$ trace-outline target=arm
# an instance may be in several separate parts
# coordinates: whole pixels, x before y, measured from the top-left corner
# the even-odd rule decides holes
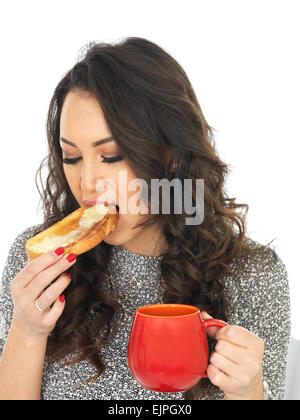
[[[0,298],[0,352],[3,348],[0,364],[0,400],[8,399],[12,400],[19,399],[40,399],[40,394],[42,375],[48,336],[55,326],[57,320],[62,314],[64,307],[64,299],[60,300],[60,295],[70,282],[70,277],[63,275],[58,277],[60,273],[68,269],[75,261],[71,263],[67,260],[66,256],[50,251],[30,262],[25,266],[27,259],[23,257],[25,244],[18,243],[18,237],[11,249],[3,274]],[[42,313],[36,308],[35,303],[37,297],[40,306],[45,309]]]
[[[35,343],[31,340],[27,338],[15,327],[12,322],[14,307],[10,289],[11,284],[15,276],[23,269],[27,262],[27,256],[25,252],[25,243],[31,232],[31,227],[16,237],[9,251],[2,275],[0,299],[0,400],[13,399],[40,399],[39,393],[41,378],[41,368],[45,353],[45,343]],[[30,387],[31,378],[33,378],[34,385]],[[36,376],[33,372],[37,372]]]
[[[244,306],[240,308],[239,313],[243,313],[244,317],[239,325],[243,326],[261,339],[264,343],[264,351],[262,365],[262,377],[265,387],[264,400],[283,400],[285,388],[287,361],[288,349],[291,331],[290,296],[288,277],[287,269],[278,254],[269,247],[253,266],[251,278],[244,281],[244,291],[242,299]]]
[[[287,269],[279,257],[278,260],[271,273],[263,278],[264,290],[258,303],[259,312],[261,311],[260,320],[255,324],[256,333],[265,341],[265,348],[263,362],[263,379],[265,386],[265,400],[283,400],[284,396],[286,381],[286,376],[288,349],[291,331],[290,299]]]
[[[231,326],[213,332],[213,336],[218,340],[211,358],[211,364],[208,369],[210,380],[224,391],[225,399],[283,399],[284,395],[287,355],[290,333],[290,306],[289,291],[286,268],[278,256],[270,248],[265,255],[253,264],[253,270],[242,279],[242,285],[231,321]]]
[[[38,339],[27,337],[13,323],[8,335],[0,363],[0,400],[39,400],[42,376],[47,340],[46,338]]]

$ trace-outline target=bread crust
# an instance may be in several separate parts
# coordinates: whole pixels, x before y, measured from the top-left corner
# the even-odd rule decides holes
[[[74,254],[79,255],[91,249],[97,245],[110,233],[117,227],[118,221],[118,215],[113,213],[116,209],[112,206],[107,206],[109,212],[100,221],[96,223],[90,228],[83,228],[75,241],[74,239],[64,247],[64,254],[74,253]],[[65,235],[78,228],[80,219],[83,213],[88,207],[81,207],[70,214],[60,221],[29,239],[26,243],[25,249],[30,260],[33,260],[49,250],[39,253],[31,248],[35,246],[46,238],[48,238]]]

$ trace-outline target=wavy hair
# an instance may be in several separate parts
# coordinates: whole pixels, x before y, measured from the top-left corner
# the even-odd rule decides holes
[[[150,214],[146,221],[135,227],[155,226],[160,229],[169,247],[161,259],[161,274],[166,284],[163,302],[194,305],[206,311],[216,318],[225,319],[226,303],[223,294],[222,273],[230,269],[230,262],[245,248],[247,204],[236,204],[235,198],[228,198],[224,186],[230,167],[220,159],[215,148],[213,130],[205,119],[190,81],[180,64],[158,45],[144,38],[131,37],[114,44],[94,42],[89,43],[76,63],[62,78],[55,89],[49,107],[46,124],[49,153],[43,160],[36,174],[36,184],[42,199],[44,220],[38,231],[44,230],[80,207],[68,185],[62,165],[62,152],[59,144],[61,111],[65,96],[70,91],[80,90],[94,95],[102,108],[106,122],[122,154],[137,177],[146,180],[150,193],[152,179],[204,179],[204,221],[198,225],[185,225],[186,214],[173,214],[174,196],[171,191],[171,214]],[[53,362],[74,354],[74,358],[64,363],[71,364],[87,359],[97,368],[97,375],[89,380],[97,379],[107,369],[101,354],[101,348],[112,333],[112,319],[116,313],[123,314],[123,309],[112,287],[104,288],[104,280],[109,278],[107,270],[111,254],[111,245],[103,242],[89,251],[78,256],[76,265],[71,268],[72,281],[66,290],[66,307],[48,340],[47,355]],[[200,382],[185,394],[186,399],[196,398],[201,386]],[[42,168],[47,163],[48,173],[46,180],[42,181]],[[196,202],[195,189],[193,185],[193,206]],[[42,192],[37,183],[38,174],[42,185]],[[172,171],[174,162],[177,167]]]

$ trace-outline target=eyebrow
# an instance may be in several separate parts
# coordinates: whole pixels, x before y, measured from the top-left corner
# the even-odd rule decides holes
[[[113,137],[107,137],[96,141],[91,144],[93,148],[94,147],[98,147],[96,146],[103,144],[113,141],[114,141]],[[76,144],[60,136],[59,141],[70,145],[76,148],[77,148]]]

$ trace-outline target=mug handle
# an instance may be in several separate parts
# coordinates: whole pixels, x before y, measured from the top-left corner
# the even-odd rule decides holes
[[[203,321],[205,329],[211,327],[219,327],[221,328],[230,325],[223,321],[215,319],[208,319]],[[207,371],[205,371],[205,373],[203,375],[204,378],[207,378]]]

